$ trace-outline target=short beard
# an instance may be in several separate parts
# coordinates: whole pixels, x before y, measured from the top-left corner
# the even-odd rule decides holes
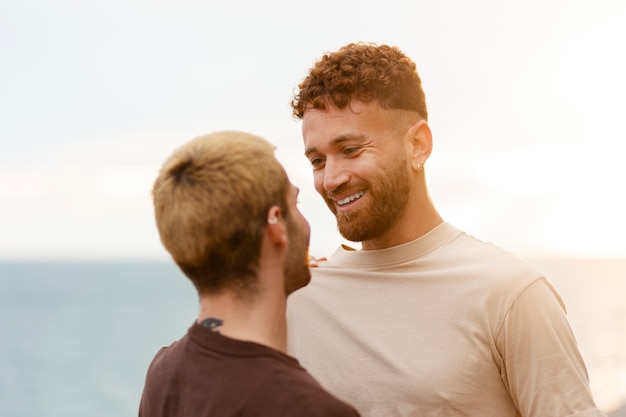
[[[288,235],[288,239],[289,243],[287,257],[284,272],[285,294],[288,295],[305,286],[310,282],[311,276],[310,269],[308,263],[308,252],[309,240],[305,239],[298,229],[296,223],[288,217],[287,221]]]
[[[361,242],[371,240],[379,237],[386,233],[394,224],[405,208],[409,197],[410,188],[408,175],[406,171],[404,159],[402,159],[391,168],[388,175],[380,178],[379,182],[360,188],[368,194],[372,202],[369,207],[365,207],[346,213],[337,212],[334,201],[329,198],[324,199],[336,218],[338,229],[344,238],[353,242]],[[355,189],[351,184],[350,188]]]

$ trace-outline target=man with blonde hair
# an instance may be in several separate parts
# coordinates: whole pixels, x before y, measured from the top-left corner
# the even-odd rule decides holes
[[[184,337],[159,351],[149,366],[138,415],[145,417],[256,416],[357,416],[356,411],[327,392],[301,367],[296,359],[286,354],[286,325],[285,312],[287,295],[309,283],[308,252],[310,226],[297,207],[297,188],[291,184],[283,167],[274,156],[274,146],[262,138],[242,132],[223,131],[196,138],[179,148],[164,164],[153,186],[154,211],[161,241],[176,263],[197,289],[200,299],[199,314]]]

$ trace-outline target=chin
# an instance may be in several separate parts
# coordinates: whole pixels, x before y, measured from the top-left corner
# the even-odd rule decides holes
[[[297,274],[298,278],[290,281],[286,286],[285,289],[287,295],[291,294],[299,289],[303,288],[309,284],[311,280],[311,274],[308,265],[305,267],[307,272],[303,271],[299,274]]]

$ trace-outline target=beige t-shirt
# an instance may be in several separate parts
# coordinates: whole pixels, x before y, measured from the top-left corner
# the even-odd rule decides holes
[[[324,387],[357,408],[363,417],[438,416],[512,417],[517,416],[601,416],[590,394],[586,369],[566,317],[563,302],[548,280],[529,264],[494,246],[480,241],[444,222],[422,238],[396,247],[373,251],[355,251],[342,247],[313,271],[312,283],[290,296],[288,304],[289,350]]]

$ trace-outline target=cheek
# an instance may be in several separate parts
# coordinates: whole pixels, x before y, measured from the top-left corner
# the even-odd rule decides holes
[[[323,171],[314,171],[313,175],[314,183],[314,187],[318,193],[323,195],[324,193],[324,176]]]
[[[300,227],[304,234],[309,238],[311,229],[310,228],[310,224],[304,215],[299,211],[298,212]]]

